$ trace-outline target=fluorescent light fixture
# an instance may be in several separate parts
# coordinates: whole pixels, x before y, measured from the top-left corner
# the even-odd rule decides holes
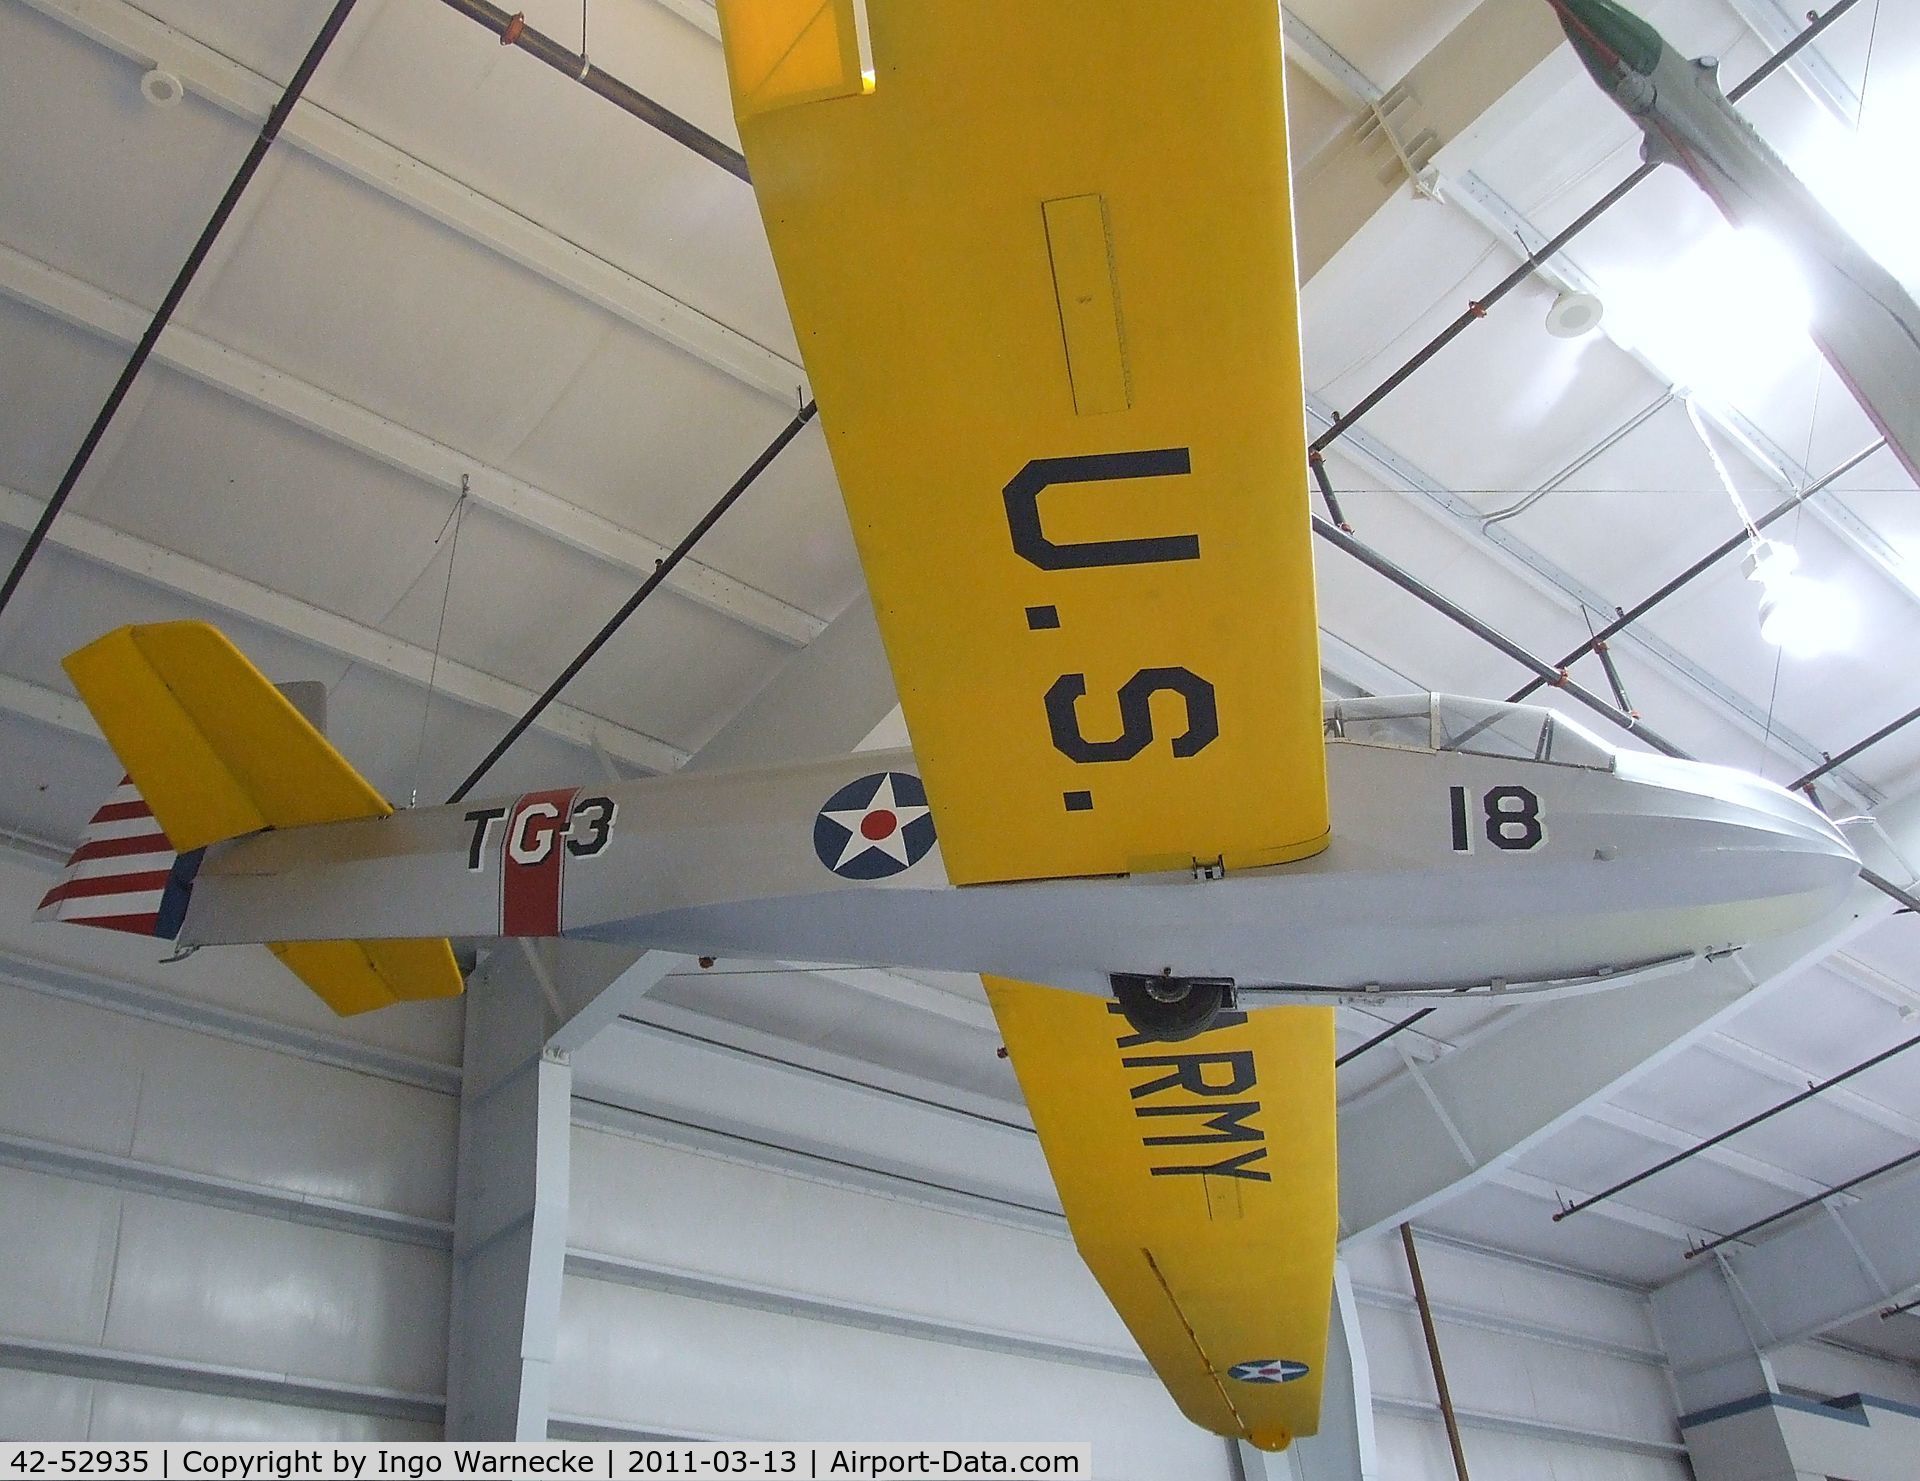
[[[1748,580],[1760,583],[1759,623],[1762,639],[1797,658],[1810,658],[1845,647],[1852,641],[1858,616],[1848,595],[1829,583],[1814,580],[1799,574],[1799,552],[1786,543],[1760,539],[1749,551],[1744,563]]]
[[[1760,582],[1764,590],[1771,590],[1793,578],[1799,567],[1800,558],[1796,549],[1790,544],[1768,540],[1761,540],[1747,552],[1745,567],[1748,579]]]
[[[1613,314],[1622,325],[1625,339],[1674,382],[1721,404],[1749,404],[1760,399],[1812,352],[1807,334],[1813,312],[1809,292],[1790,253],[1765,232],[1719,225],[1676,259],[1638,275],[1608,294]]]

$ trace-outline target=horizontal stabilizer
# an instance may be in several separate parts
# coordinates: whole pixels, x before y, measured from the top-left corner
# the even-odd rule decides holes
[[[271,951],[338,1014],[347,1016],[407,1001],[459,995],[464,985],[447,939],[294,942],[272,943]]]
[[[173,622],[120,628],[69,655],[63,665],[129,775],[129,806],[143,803],[173,852],[184,856],[224,840],[261,831],[388,815],[393,808],[291,703],[217,629],[200,622]],[[440,940],[275,944],[274,953],[339,1014],[357,1013],[399,1001],[454,996],[464,987],[448,941]],[[93,886],[75,883],[59,887],[80,894]],[[138,915],[161,912],[142,898]]]
[[[221,633],[204,623],[175,622],[117,629],[67,657],[64,668],[178,853],[260,830],[390,814],[392,808]]]

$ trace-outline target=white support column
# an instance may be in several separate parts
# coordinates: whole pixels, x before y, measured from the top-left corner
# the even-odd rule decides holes
[[[1806,1340],[1881,1307],[1892,1290],[1920,1285],[1920,1249],[1912,1235],[1920,1223],[1920,1167],[1911,1164],[1870,1184],[1853,1201],[1830,1200],[1744,1243],[1722,1247],[1652,1295],[1652,1313],[1673,1374],[1686,1441],[1699,1481],[1815,1481],[1838,1474],[1874,1481],[1910,1476],[1919,1422],[1900,1405],[1868,1402],[1835,1408],[1781,1392],[1766,1354],[1774,1348]]]
[[[547,1436],[550,1372],[557,1340],[568,1218],[571,1069],[564,1053],[548,1049],[545,998],[532,970],[532,959],[509,944],[495,951],[468,984],[455,1207],[455,1236],[450,1316],[446,1434],[449,1439],[540,1441]]]
[[[469,982],[456,1193],[454,1269],[449,1327],[447,1438],[545,1440],[567,1244],[572,1079],[571,1055],[689,959],[676,954],[558,940],[502,943]],[[871,609],[863,598],[807,648],[702,752],[742,765],[845,752],[871,731],[896,701]]]

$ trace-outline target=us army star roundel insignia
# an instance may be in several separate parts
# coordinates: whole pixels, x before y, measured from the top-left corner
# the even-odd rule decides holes
[[[1297,1361],[1276,1359],[1263,1359],[1239,1363],[1230,1368],[1227,1376],[1242,1382],[1264,1384],[1277,1384],[1291,1382],[1306,1376],[1309,1371],[1308,1366]]]
[[[815,821],[813,838],[816,854],[825,866],[843,878],[874,882],[902,872],[926,855],[935,841],[935,830],[920,778],[907,773],[887,772],[865,776],[840,789],[824,804]]]

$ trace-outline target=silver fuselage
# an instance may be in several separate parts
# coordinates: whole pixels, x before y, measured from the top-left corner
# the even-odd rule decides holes
[[[1596,976],[1687,953],[1716,952],[1810,922],[1832,907],[1858,872],[1858,860],[1829,822],[1802,799],[1743,772],[1623,753],[1607,769],[1330,739],[1327,750],[1334,841],[1321,855],[1283,867],[969,885],[949,884],[936,843],[889,877],[862,881],[837,874],[844,828],[822,843],[821,811],[834,796],[879,774],[918,775],[911,751],[877,752],[761,771],[680,775],[583,790],[556,805],[545,793],[252,836],[211,849],[195,887],[182,944],[335,938],[557,934],[707,955],[979,971],[1104,994],[1112,973],[1159,973],[1333,989],[1430,987]]]

